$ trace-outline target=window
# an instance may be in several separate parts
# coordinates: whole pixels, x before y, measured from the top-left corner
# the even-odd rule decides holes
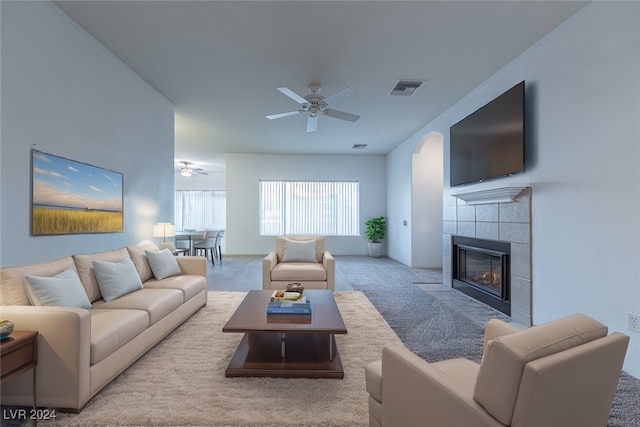
[[[177,230],[193,229],[197,230],[214,229],[226,229],[226,191],[204,191],[182,190],[175,190],[175,222]]]
[[[359,236],[359,182],[277,181],[259,181],[260,235],[316,235]]]

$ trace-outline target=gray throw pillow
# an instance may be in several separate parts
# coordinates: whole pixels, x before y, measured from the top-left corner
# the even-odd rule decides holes
[[[142,288],[142,283],[133,263],[130,258],[124,258],[123,260],[116,262],[99,261],[95,260],[92,262],[95,276],[103,298],[107,302],[111,301],[121,296]]]
[[[159,251],[153,251],[145,250],[147,260],[156,279],[161,280],[165,278],[181,274],[181,270],[175,257],[169,249],[164,249]]]
[[[295,240],[285,239],[284,244],[283,262],[301,262],[316,263],[316,243],[315,239],[311,240],[297,241]]]
[[[72,269],[68,269],[53,277],[46,277],[25,275],[26,283],[25,288],[28,298],[32,305],[41,306],[52,306],[75,307],[88,309],[92,307],[89,299],[76,271]]]

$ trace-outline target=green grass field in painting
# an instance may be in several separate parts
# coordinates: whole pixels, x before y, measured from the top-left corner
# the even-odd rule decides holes
[[[34,207],[33,211],[32,226],[33,235],[79,234],[80,233],[98,233],[123,232],[123,212],[92,211],[56,209],[41,207]]]

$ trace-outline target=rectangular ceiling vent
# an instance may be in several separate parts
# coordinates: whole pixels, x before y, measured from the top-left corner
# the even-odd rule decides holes
[[[416,81],[400,80],[395,86],[390,93],[390,95],[395,96],[409,96],[413,95],[418,88],[425,82],[423,81]]]
[[[365,149],[367,146],[367,144],[354,144],[352,147],[352,149]]]

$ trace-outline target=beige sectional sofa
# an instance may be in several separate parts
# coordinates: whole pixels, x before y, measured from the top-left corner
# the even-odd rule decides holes
[[[16,330],[34,330],[39,332],[37,379],[37,402],[39,406],[79,411],[100,390],[146,352],[207,303],[206,257],[174,257],[179,267],[179,274],[157,280],[147,258],[145,250],[158,251],[156,245],[146,245],[90,254],[80,254],[31,265],[0,269],[0,318],[12,320]],[[90,304],[90,309],[45,305],[31,305],[26,276],[53,277],[70,269],[77,273]],[[130,263],[126,258],[131,259],[142,284],[142,288],[125,294],[107,302],[103,297],[95,274],[93,261]],[[32,405],[32,373],[26,373],[2,385],[1,396],[3,405]]]

